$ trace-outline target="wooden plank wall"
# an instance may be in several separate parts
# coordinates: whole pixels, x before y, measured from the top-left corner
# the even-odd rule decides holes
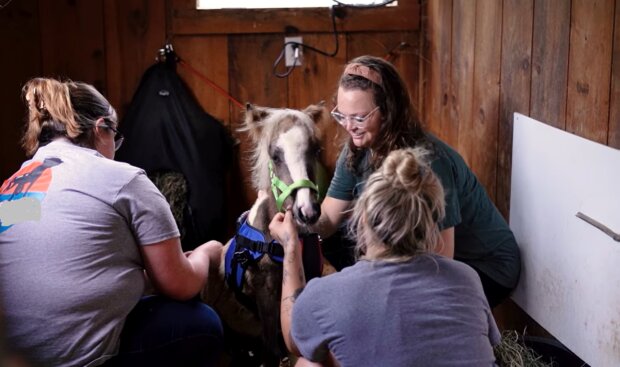
[[[458,149],[480,179],[505,216],[509,213],[510,170],[512,135],[512,113],[520,112],[591,140],[619,148],[620,102],[620,41],[614,35],[620,28],[620,10],[614,0],[502,0],[432,0],[424,3],[422,11],[426,16],[422,31],[425,37],[423,65],[423,115],[429,129]]]
[[[422,65],[423,117],[429,129],[458,149],[480,179],[506,219],[509,213],[512,134],[512,117],[514,112],[520,112],[556,127],[597,142],[620,149],[620,2],[616,0],[431,0],[422,3],[422,33],[424,37]],[[518,328],[530,322],[514,305],[507,305],[495,313],[503,327]]]
[[[14,172],[25,158],[19,146],[19,142],[23,129],[25,110],[20,97],[22,85],[32,77],[43,76],[65,78],[83,81],[93,84],[105,94],[121,114],[129,103],[142,73],[154,61],[157,49],[161,47],[166,37],[165,6],[164,0],[149,2],[138,0],[88,0],[68,1],[46,0],[22,0],[10,2],[5,8],[0,9],[0,40],[3,44],[0,53],[0,80],[2,84],[0,91],[4,107],[0,109],[0,181],[4,180]]]
[[[6,179],[18,168],[24,157],[19,145],[22,134],[23,119],[25,110],[21,101],[21,87],[30,77],[41,73],[41,45],[39,23],[38,0],[33,0],[16,1],[0,11],[0,40],[3,45],[0,49],[0,99],[2,103],[0,110],[0,181]]]

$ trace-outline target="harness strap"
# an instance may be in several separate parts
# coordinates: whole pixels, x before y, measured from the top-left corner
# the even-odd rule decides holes
[[[236,239],[237,249],[242,248],[248,249],[252,251],[270,255],[271,257],[275,257],[284,258],[284,251],[282,245],[277,242],[273,241],[268,243],[261,241],[252,240],[246,237],[240,235],[236,235]]]
[[[273,170],[273,166],[272,161],[269,161],[269,166],[271,181],[271,186],[278,210],[281,211],[285,200],[291,195],[294,190],[301,188],[308,188],[318,193],[319,189],[317,185],[311,181],[307,179],[303,179],[296,181],[290,185],[287,185],[278,178],[275,174]],[[277,193],[280,191],[280,194]]]
[[[253,260],[251,256],[247,250],[237,251],[234,238],[226,255],[226,268],[225,279],[230,289],[234,291],[236,299],[244,306],[257,316],[258,314],[257,305],[250,297],[242,292],[244,280],[244,274],[250,264]]]

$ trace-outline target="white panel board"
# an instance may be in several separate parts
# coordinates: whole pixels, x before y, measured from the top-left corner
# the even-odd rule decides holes
[[[513,298],[528,314],[583,360],[592,366],[620,366],[620,244],[597,228],[576,217],[576,213],[581,212],[606,225],[616,232],[620,231],[620,151],[576,136],[515,113],[513,147],[510,223],[521,249],[523,266],[521,278]]]

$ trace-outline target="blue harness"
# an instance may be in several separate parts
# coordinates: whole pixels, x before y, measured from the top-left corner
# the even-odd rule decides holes
[[[237,233],[232,240],[225,257],[225,278],[228,285],[235,293],[237,300],[249,309],[256,311],[256,303],[242,292],[245,272],[250,265],[258,262],[265,255],[269,256],[273,262],[283,264],[284,250],[281,244],[274,240],[266,242],[264,233],[247,223],[248,211],[239,216]],[[303,255],[304,270],[307,280],[321,275],[322,269],[322,258],[318,235],[311,234],[300,238],[303,245]]]
[[[282,263],[284,254],[283,248],[276,240],[266,243],[264,233],[247,223],[247,211],[240,216],[237,232],[230,245],[226,254],[225,261],[225,274],[228,284],[234,289],[241,289],[243,285],[243,276],[245,271],[250,263],[257,263],[266,253],[275,262]]]

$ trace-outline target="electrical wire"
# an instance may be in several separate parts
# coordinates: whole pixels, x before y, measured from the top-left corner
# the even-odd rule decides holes
[[[332,0],[337,4],[330,8],[334,38],[335,38],[335,50],[332,52],[326,52],[305,44],[293,41],[285,42],[279,55],[276,59],[273,65],[272,71],[275,76],[281,78],[288,77],[299,63],[300,48],[303,47],[304,50],[308,50],[316,52],[325,56],[331,57],[336,56],[339,50],[339,44],[338,33],[336,25],[336,18],[337,8],[342,8],[346,7],[353,8],[376,8],[385,6],[396,1],[397,0],[386,0],[377,4],[349,4],[336,0]],[[293,64],[287,67],[287,69],[284,73],[280,73],[276,70],[286,53],[286,49],[289,44],[294,50],[294,55]]]
[[[272,71],[274,75],[280,78],[288,77],[298,64],[300,49],[302,46],[304,50],[309,50],[321,54],[325,56],[332,57],[338,54],[339,48],[339,44],[338,33],[336,25],[336,15],[335,6],[330,9],[333,31],[332,30],[335,40],[335,50],[332,52],[327,52],[305,44],[293,41],[285,42],[279,55],[274,63]],[[288,67],[284,73],[278,73],[276,70],[282,59],[285,55],[287,44],[294,48],[295,54],[293,65]]]

